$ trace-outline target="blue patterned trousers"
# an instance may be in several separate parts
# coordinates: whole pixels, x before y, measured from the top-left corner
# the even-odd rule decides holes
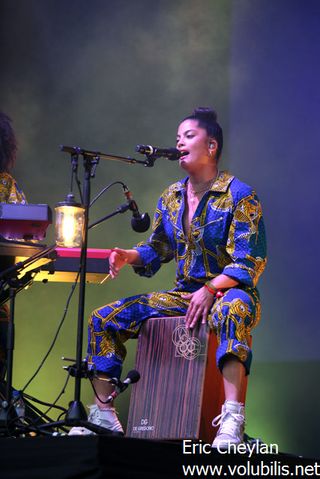
[[[89,320],[88,351],[88,366],[106,374],[110,377],[120,377],[123,363],[126,355],[126,350],[124,343],[130,338],[136,338],[143,322],[149,318],[154,318],[166,316],[184,316],[187,310],[190,301],[181,297],[184,292],[172,290],[138,295],[116,301],[93,311]],[[260,321],[260,303],[258,291],[254,288],[232,288],[227,290],[222,298],[216,299],[208,317],[208,324],[216,332],[218,343],[217,355],[216,359],[217,365],[221,369],[226,358],[230,354],[236,356],[244,365],[248,375],[253,354],[248,344],[251,329]]]

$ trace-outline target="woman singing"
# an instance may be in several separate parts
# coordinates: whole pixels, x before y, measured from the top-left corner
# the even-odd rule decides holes
[[[89,324],[88,359],[89,367],[94,367],[101,379],[94,379],[94,385],[97,395],[94,406],[90,406],[89,420],[111,430],[121,432],[122,428],[112,404],[104,404],[105,399],[111,394],[113,386],[102,379],[112,377],[120,377],[122,365],[126,352],[123,342],[138,335],[142,322],[151,317],[176,316],[185,315],[186,327],[192,329],[200,322],[209,324],[218,337],[217,366],[223,376],[225,399],[221,414],[213,422],[220,426],[212,447],[227,448],[229,443],[237,444],[243,441],[245,417],[244,406],[240,401],[241,388],[245,374],[249,374],[252,354],[248,341],[251,330],[260,320],[260,303],[256,283],[266,264],[265,232],[260,203],[254,190],[227,172],[218,170],[223,144],[223,134],[214,110],[207,108],[198,108],[180,123],[177,134],[177,149],[182,153],[178,163],[187,176],[167,188],[160,197],[154,216],[152,234],[148,240],[129,250],[115,248],[110,257],[110,271],[112,278],[117,277],[121,268],[130,264],[139,275],[150,277],[158,271],[162,264],[175,259],[176,265],[175,287],[171,290],[139,295],[119,300],[99,308],[92,313]],[[91,432],[83,428],[73,428],[70,434],[83,434]]]

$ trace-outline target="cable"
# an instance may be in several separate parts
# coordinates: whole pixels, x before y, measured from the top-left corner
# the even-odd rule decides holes
[[[126,188],[126,186],[123,182],[119,181],[114,181],[116,182],[111,183],[102,189],[93,199],[90,204],[90,207],[99,199],[101,195],[105,193],[109,188],[117,184],[119,184],[124,188]]]
[[[48,416],[48,414],[52,408],[62,411],[59,416],[58,419],[67,413],[67,409],[63,407],[56,404],[65,392],[68,383],[71,376],[68,374],[65,382],[60,392],[57,397],[52,404],[38,399],[26,394],[23,395],[24,398],[42,405],[48,406],[47,410],[43,412],[37,409],[34,405],[29,404],[29,408],[38,415],[36,419],[26,416],[22,419],[28,424],[24,426],[25,430],[37,432],[52,435],[52,433],[47,432],[42,428],[42,424],[38,424],[40,420],[47,421],[54,424],[56,422]],[[69,432],[62,425],[57,429],[61,429],[65,432]],[[13,421],[15,421],[21,418],[17,418]]]
[[[75,282],[72,284],[71,291],[67,299],[66,305],[65,308],[64,313],[60,322],[57,330],[53,340],[50,346],[48,351],[45,355],[39,366],[33,375],[22,389],[22,394],[30,384],[35,378],[36,377],[43,366],[48,357],[52,350],[55,344],[62,326],[65,320],[69,305],[74,292],[77,285],[80,274],[80,268],[77,274]]]
[[[80,199],[81,204],[83,204],[83,199],[82,192],[81,183],[78,177],[78,173],[76,170],[75,177],[79,193]]]
[[[34,397],[27,394],[25,394],[22,396],[30,401],[36,402],[36,403],[47,406],[51,408],[54,407],[54,408],[63,411],[61,412],[66,412],[66,409],[61,406],[56,405],[55,403],[56,401],[52,404]],[[47,414],[47,411],[44,413],[42,414]],[[64,387],[64,389],[66,385],[65,383]],[[61,396],[61,393],[60,394]]]
[[[29,419],[31,425],[40,430],[38,431],[42,431],[41,424],[39,426],[39,422],[41,419],[49,421],[49,423],[55,423],[51,418],[47,416],[52,408],[62,411],[59,416],[58,419],[67,413],[67,409],[63,407],[56,404],[61,397],[64,393],[70,378],[70,375],[68,374],[65,382],[62,389],[53,403],[49,403],[32,397],[26,394],[24,396],[25,398],[40,404],[43,405],[49,406],[46,411],[42,412],[38,410],[37,411],[38,416],[35,420],[31,420],[31,418],[25,418],[26,420]]]
[[[52,408],[63,410],[63,414],[67,412],[67,409],[60,407],[62,406],[57,406],[56,404],[64,393],[70,378],[70,374],[68,374],[65,382],[62,388],[62,389],[55,400],[50,406],[44,413],[44,415],[47,415]]]
[[[71,156],[72,168],[70,186],[70,191],[72,194],[73,190],[73,184],[74,176],[76,181],[80,197],[80,201],[82,205],[83,203],[83,199],[82,194],[81,183],[78,177],[78,154],[74,154]]]
[[[93,390],[95,396],[99,401],[99,402],[103,404],[107,404],[111,401],[106,400],[102,400],[99,396],[95,388],[92,380],[90,380],[91,386]],[[104,378],[99,378],[97,379],[101,380],[111,383],[109,384],[114,384],[110,379]]]

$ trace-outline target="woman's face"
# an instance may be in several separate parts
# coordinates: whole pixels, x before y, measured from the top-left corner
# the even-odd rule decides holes
[[[198,125],[198,121],[193,119],[186,119],[180,125],[177,134],[177,144],[176,146],[179,151],[186,153],[180,158],[179,162],[181,167],[191,173],[200,171],[203,166],[213,163],[213,159],[209,151],[209,145],[213,144],[215,149],[217,145],[216,141],[210,138],[207,133],[206,130]]]

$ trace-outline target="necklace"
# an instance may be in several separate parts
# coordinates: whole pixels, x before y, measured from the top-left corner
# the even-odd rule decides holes
[[[194,196],[198,194],[202,193],[209,190],[212,186],[214,182],[215,182],[219,175],[219,171],[218,171],[216,176],[212,179],[209,180],[203,184],[200,188],[201,189],[194,189],[189,179],[188,183],[188,188],[190,193]]]

